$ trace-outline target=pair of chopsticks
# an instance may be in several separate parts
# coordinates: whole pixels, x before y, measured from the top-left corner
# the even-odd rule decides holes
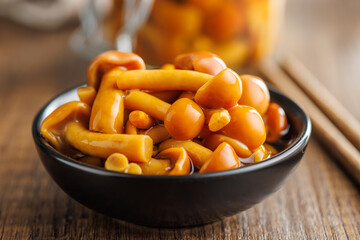
[[[259,69],[266,79],[280,91],[291,97],[295,101],[305,109],[311,119],[314,131],[318,138],[331,154],[333,154],[358,183],[360,185],[360,123],[326,88],[319,80],[314,77],[308,69],[293,56],[289,54],[282,54],[279,61],[269,59],[260,64]]]

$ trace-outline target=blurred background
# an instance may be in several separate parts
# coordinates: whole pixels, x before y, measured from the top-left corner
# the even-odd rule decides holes
[[[287,0],[230,0],[226,1],[216,0],[145,0],[141,1],[111,0],[102,1],[92,0],[35,0],[31,1],[17,0],[0,0],[0,85],[27,84],[38,84],[52,80],[60,85],[58,91],[85,81],[86,66],[91,59],[102,51],[115,48],[125,51],[133,50],[142,56],[146,63],[156,66],[172,61],[177,54],[188,51],[207,50],[217,53],[232,69],[246,68],[277,52],[293,53],[314,75],[318,77],[339,100],[351,110],[352,106],[360,110],[360,100],[355,90],[360,90],[360,30],[356,27],[360,22],[360,3],[355,0],[335,1]],[[354,115],[360,120],[360,111],[354,111]]]

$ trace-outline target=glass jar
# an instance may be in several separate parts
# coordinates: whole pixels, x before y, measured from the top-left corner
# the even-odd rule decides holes
[[[167,63],[172,62],[175,56],[183,52],[206,50],[213,52],[225,61],[228,66],[235,68],[242,65],[257,62],[270,54],[274,48],[284,14],[285,0],[113,0],[112,6],[106,15],[101,20],[103,39],[120,50],[125,50],[130,48],[144,59],[146,63],[157,66]],[[145,8],[140,4],[146,4]]]

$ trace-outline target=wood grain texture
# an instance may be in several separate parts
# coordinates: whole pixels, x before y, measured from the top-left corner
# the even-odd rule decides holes
[[[31,123],[37,111],[56,94],[75,85],[85,82],[87,63],[73,55],[68,49],[68,38],[72,31],[72,26],[55,32],[34,32],[5,21],[0,20],[0,219],[0,239],[327,239],[360,239],[360,190],[335,161],[333,157],[320,146],[315,136],[311,139],[306,153],[299,167],[280,190],[255,207],[219,222],[193,228],[171,229],[144,228],[109,218],[84,207],[70,198],[56,185],[43,168],[35,149],[31,134]],[[342,5],[329,6],[328,1],[320,0],[318,4],[310,5],[311,0],[289,0],[289,10],[294,13],[289,18],[285,33],[294,35],[285,37],[293,41],[287,45],[338,98],[360,120],[359,71],[355,71],[355,66],[359,64],[360,54],[355,51],[347,51],[351,43],[354,49],[360,49],[360,29],[352,29],[347,25],[337,31],[334,26],[327,26],[326,14],[321,12],[324,7],[332,13],[346,13],[348,17],[360,24],[359,11],[352,10],[360,6],[357,0],[348,0]],[[318,36],[311,44],[305,41],[308,35]],[[336,37],[337,41],[329,39],[327,47],[318,38],[325,39]],[[348,24],[349,19],[333,16],[338,20]],[[320,23],[309,25],[310,18]],[[339,37],[342,31],[348,33],[347,37]],[[324,26],[333,30],[326,33]]]
[[[290,54],[287,53],[282,55],[279,64],[283,71],[285,71],[292,79],[303,91],[326,115],[337,127],[350,142],[360,151],[360,123],[345,106],[343,106],[319,80],[313,76],[313,75],[297,58]]]
[[[277,62],[269,59],[269,60],[263,62],[259,67],[259,71],[266,77],[265,79],[276,87],[280,91],[292,98],[296,102],[307,112],[311,120],[314,133],[322,136],[318,140],[326,146],[326,150],[335,156],[337,160],[339,160],[357,182],[360,186],[360,153],[356,147],[349,140],[346,135],[342,133],[342,129],[338,128],[324,113],[320,107],[313,102],[309,96],[304,93],[298,86],[296,82],[290,78],[288,76],[281,68]],[[346,115],[342,115],[345,119],[346,122]]]

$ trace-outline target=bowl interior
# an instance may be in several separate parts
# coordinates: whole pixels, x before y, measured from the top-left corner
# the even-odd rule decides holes
[[[40,128],[42,121],[52,112],[57,108],[67,102],[79,100],[77,93],[77,89],[86,85],[82,85],[64,92],[60,94],[43,107],[35,118],[33,125],[33,133],[36,143],[46,149],[49,153],[54,155],[72,165],[74,164],[85,170],[94,171],[102,174],[117,175],[145,178],[151,177],[152,178],[196,178],[206,176],[210,177],[213,176],[218,176],[224,174],[236,174],[245,171],[249,171],[275,164],[279,161],[283,161],[295,151],[299,145],[303,144],[304,140],[307,143],[311,133],[311,123],[309,118],[305,112],[294,102],[271,87],[269,87],[271,96],[271,100],[277,103],[284,108],[291,126],[289,133],[286,137],[289,141],[289,145],[278,154],[262,162],[251,165],[241,168],[218,172],[202,174],[198,174],[183,176],[156,176],[138,175],[126,174],[110,171],[100,168],[85,164],[70,158],[58,152],[41,137]]]

